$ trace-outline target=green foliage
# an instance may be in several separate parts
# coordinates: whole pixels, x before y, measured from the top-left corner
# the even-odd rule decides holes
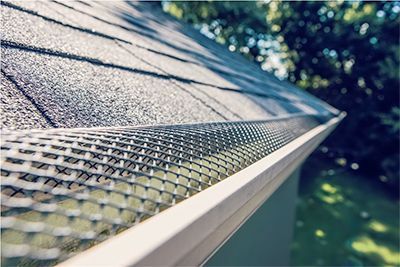
[[[393,107],[390,113],[386,114],[384,113],[380,115],[381,121],[382,124],[387,126],[390,127],[390,131],[393,133],[398,134],[400,130],[400,108],[398,107]]]
[[[399,183],[399,84],[399,22],[400,2],[377,2],[345,1],[313,2],[309,1],[287,2],[274,1],[268,2],[176,2],[164,1],[163,6],[164,10],[187,22],[192,23],[207,36],[228,47],[230,51],[236,51],[259,63],[264,70],[270,71],[282,79],[287,79],[336,107],[347,112],[348,116],[339,128],[325,143],[339,157],[347,158],[349,162],[356,162],[361,169],[378,177],[386,177],[381,180],[391,185],[397,191]]]
[[[291,261],[292,266],[400,266],[400,238],[399,231],[400,223],[398,219],[399,209],[399,202],[387,196],[385,191],[375,189],[384,185],[376,181],[356,174],[330,162],[323,161],[319,155],[313,155],[305,162],[302,174],[298,204],[296,214],[296,224],[292,246]]]

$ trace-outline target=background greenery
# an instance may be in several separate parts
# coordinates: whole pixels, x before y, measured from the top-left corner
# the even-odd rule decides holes
[[[304,229],[296,232],[293,250],[293,264],[310,265],[372,265],[379,264],[400,265],[398,221],[399,199],[399,133],[400,129],[399,62],[400,2],[365,2],[361,1],[301,2],[264,1],[250,2],[184,2],[162,1],[163,9],[177,18],[192,24],[208,37],[228,47],[230,51],[240,53],[282,79],[287,79],[339,109],[347,112],[348,116],[305,165],[301,185],[297,227]],[[301,244],[311,246],[307,253],[298,249]],[[339,223],[349,223],[342,229],[336,229]],[[309,243],[311,238],[319,241]],[[315,257],[316,253],[322,257]]]
[[[207,36],[250,59],[259,63],[263,69],[270,71],[280,78],[289,80],[339,109],[348,112],[348,117],[325,144],[328,150],[342,165],[362,171],[383,181],[397,194],[399,183],[399,132],[400,128],[399,85],[399,22],[400,2],[345,2],[341,1],[321,2],[283,2],[277,1],[265,2],[173,2],[165,1],[162,8],[178,18],[195,25]]]
[[[398,199],[393,196],[387,194],[383,183],[365,175],[361,175],[354,171],[350,171],[331,161],[322,160],[324,153],[317,151],[303,166],[296,218],[295,233],[292,245],[291,261],[292,265],[309,266],[400,266],[399,205]]]

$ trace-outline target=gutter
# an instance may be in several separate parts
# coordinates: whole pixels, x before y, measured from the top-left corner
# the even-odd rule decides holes
[[[346,115],[342,113],[337,117],[333,118],[323,124],[319,125],[253,164],[214,185],[123,232],[87,250],[58,265],[61,266],[75,266],[106,265],[110,266],[157,265],[201,265],[206,262],[213,253],[254,213],[261,204],[265,202],[286,179],[333,130]]]

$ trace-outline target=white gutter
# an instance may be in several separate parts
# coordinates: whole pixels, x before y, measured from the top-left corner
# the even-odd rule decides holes
[[[122,266],[144,265],[149,266],[161,265],[165,266],[176,265],[200,265],[207,260],[210,255],[229,238],[286,179],[302,162],[325,138],[345,116],[342,114],[322,125],[316,127],[274,152],[250,166],[201,192],[127,230],[72,258],[60,264],[59,266]]]

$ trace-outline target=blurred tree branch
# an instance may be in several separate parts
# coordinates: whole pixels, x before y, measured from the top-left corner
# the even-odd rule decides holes
[[[326,145],[336,148],[336,157],[346,157],[359,164],[362,170],[375,177],[384,175],[391,186],[398,191],[399,179],[399,112],[400,108],[399,87],[399,22],[400,2],[391,2],[332,1],[326,2],[310,1],[288,2],[280,1],[236,2],[215,2],[211,1],[197,2],[182,2],[164,1],[162,4],[165,11],[197,27],[207,36],[228,47],[230,51],[242,53],[248,59],[258,62],[263,69],[273,73],[282,79],[287,79],[336,107],[347,112],[349,116],[336,132],[327,140]]]

